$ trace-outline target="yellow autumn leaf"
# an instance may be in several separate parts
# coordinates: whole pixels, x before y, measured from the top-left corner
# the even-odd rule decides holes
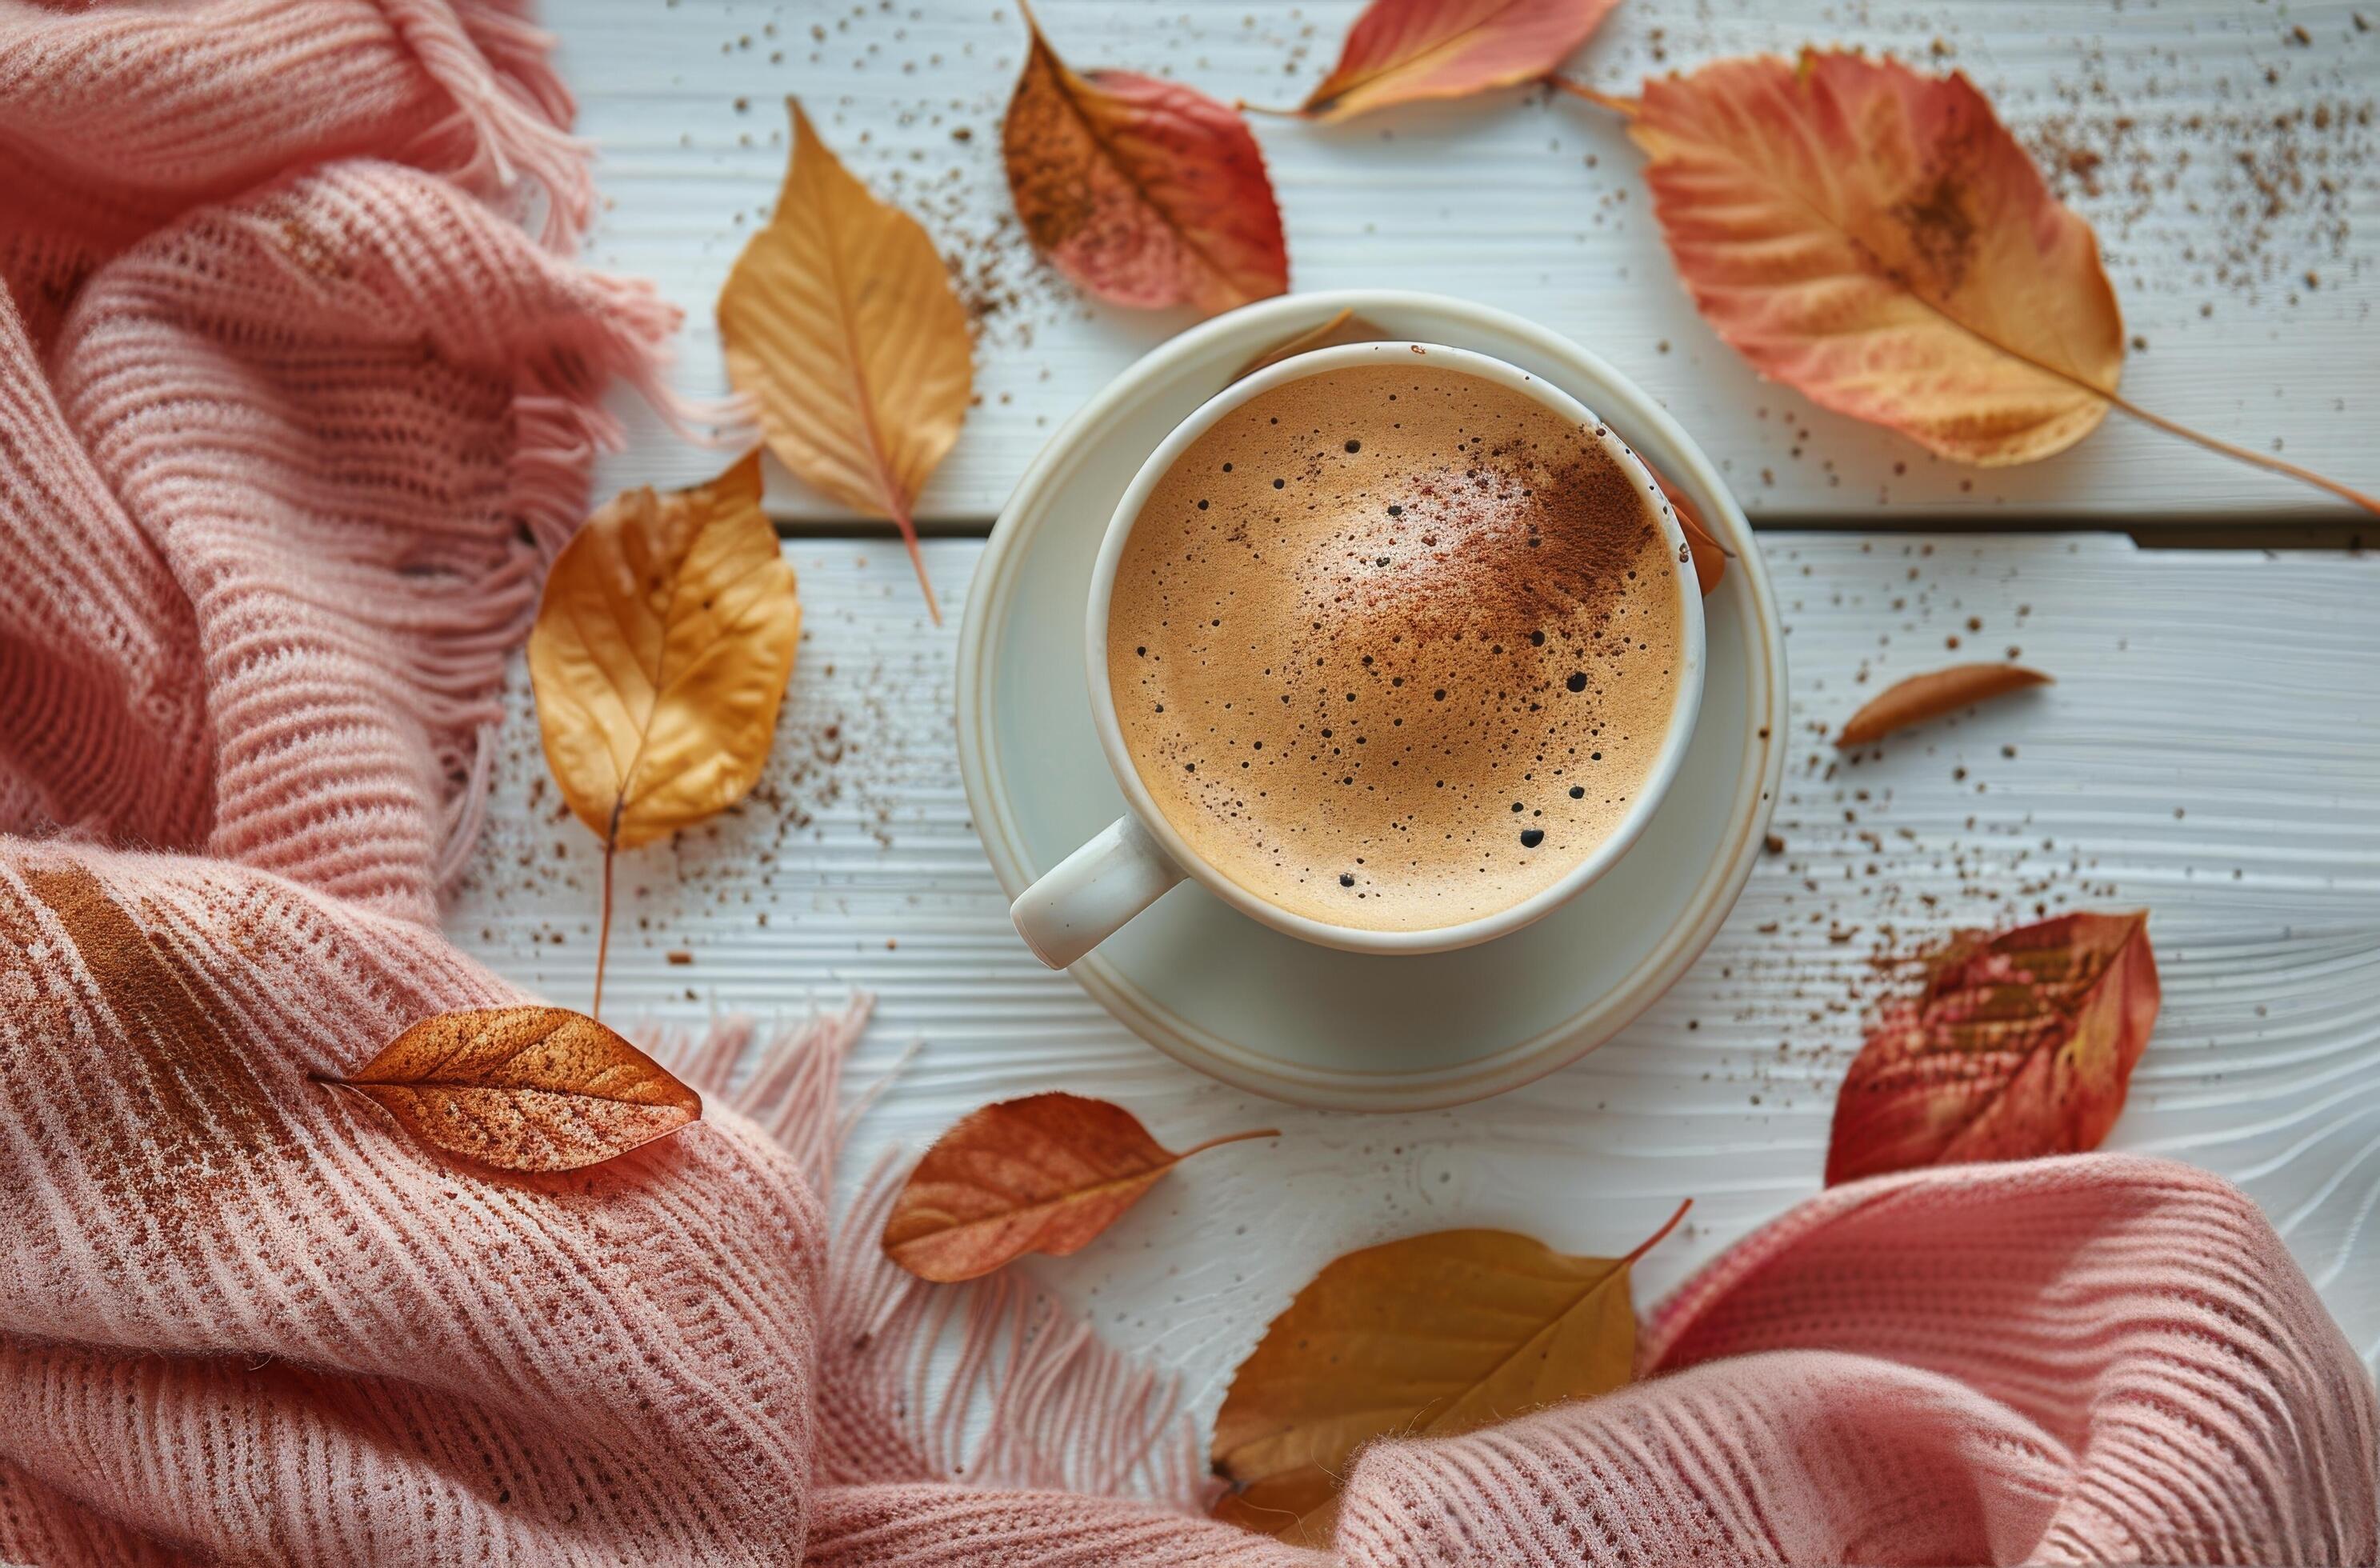
[[[755,404],[769,447],[798,479],[844,504],[898,525],[934,620],[941,618],[918,549],[913,513],[917,494],[955,442],[972,394],[971,344],[965,313],[929,237],[912,217],[873,197],[820,140],[798,102],[789,99],[795,147],[771,221],[747,243],[720,295],[716,311],[731,381]]]
[[[795,577],[760,507],[761,480],[757,451],[710,484],[667,493],[646,489],[624,492],[592,516],[554,560],[528,642],[529,669],[546,760],[570,808],[605,845],[603,913],[593,1010],[600,1010],[602,962],[608,947],[612,856],[706,819],[744,796],[764,765],[795,657],[801,618]]]
[[[1360,1250],[1336,1258],[1297,1295],[1235,1373],[1217,1417],[1211,1456],[1214,1472],[1233,1483],[1216,1514],[1293,1543],[1327,1546],[1335,1519],[1338,1486],[1355,1450],[1377,1437],[1449,1437],[1552,1404],[1607,1392],[1632,1380],[1636,1328],[1629,1269],[1683,1218],[1683,1205],[1658,1233],[1623,1258],[1573,1257],[1517,1234],[1489,1229],[1436,1232]]]

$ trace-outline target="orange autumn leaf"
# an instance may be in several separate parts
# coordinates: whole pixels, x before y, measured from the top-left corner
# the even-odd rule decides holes
[[[321,1080],[368,1097],[423,1143],[486,1165],[525,1172],[566,1172],[609,1160],[697,1121],[701,1110],[699,1095],[613,1030],[583,1015],[557,1007],[527,1005],[446,1013],[424,1019],[405,1029],[353,1077]]]
[[[1232,109],[1185,86],[1128,72],[1105,70],[1078,75],[1059,59],[1027,8],[1028,57],[1005,115],[1002,143],[1016,212],[1037,248],[1061,271],[1095,295],[1119,305],[1155,309],[1187,303],[1210,315],[1288,289],[1288,261],[1280,213],[1257,140]]]
[[[1833,742],[1839,749],[1862,746],[1900,729],[1929,721],[2004,694],[2032,687],[2053,684],[2050,675],[2015,664],[1977,662],[1957,665],[1904,678],[1871,699],[1849,719]]]
[[[2158,1015],[2161,991],[2143,914],[2075,913],[1986,938],[1964,938],[1933,958],[1922,994],[1889,1010],[1874,1029],[1838,1093],[1825,1176],[1828,1185],[1926,1165],[2022,1159],[2089,1150],[2099,1146],[2123,1106],[2129,1080]]]
[[[1706,527],[1684,492],[1674,486],[1640,452],[1637,456],[1660,488],[1688,541],[1700,593],[1707,599],[1723,578],[1728,553]]]
[[[1770,56],[1720,61],[1682,76],[1649,79],[1632,111],[1631,134],[1650,157],[1645,172],[1657,215],[1682,278],[1716,331],[1763,371],[1836,410],[1892,427],[1947,456],[1985,466],[2036,460],[2070,445],[2103,419],[2122,371],[2122,319],[2088,225],[2056,200],[2030,159],[1963,74],[1931,79],[1894,61],[1850,54],[1805,52],[1797,62]]]
[[[1428,1233],[1344,1255],[1329,1264],[1297,1295],[1235,1372],[1216,1419],[1211,1468],[1233,1487],[1215,1508],[1216,1515],[1298,1545],[1327,1546],[1335,1519],[1338,1485],[1354,1451],[1377,1437],[1449,1437],[1561,1401],[1588,1397],[1627,1384],[1634,1375],[1636,1324],[1630,1286],[1631,1267],[1680,1223],[1690,1201],[1636,1249],[1618,1258],[1562,1255],[1526,1236],[1496,1229]]]
[[[900,529],[933,620],[941,617],[919,553],[913,511],[919,491],[956,440],[972,392],[971,342],[965,313],[929,237],[912,217],[871,196],[822,143],[797,101],[788,99],[795,146],[771,220],[747,243],[720,294],[717,316],[731,381],[755,404],[769,447],[802,481],[866,514],[891,519]]]
[[[1031,1251],[1064,1257],[1090,1243],[1180,1161],[1221,1144],[1279,1135],[1271,1128],[1214,1138],[1177,1154],[1158,1144],[1135,1117],[1110,1102],[1053,1091],[985,1106],[958,1122],[927,1151],[896,1197],[883,1234],[882,1249],[894,1263],[917,1277],[945,1282],[974,1279]]]
[[[1374,0],[1352,26],[1336,66],[1296,112],[1309,117],[1331,122],[1397,103],[1457,97],[1546,77],[1587,39],[1614,7],[1618,0]]]

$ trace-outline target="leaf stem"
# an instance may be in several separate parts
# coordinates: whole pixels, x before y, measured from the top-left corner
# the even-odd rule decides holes
[[[1546,78],[1548,84],[1559,90],[1633,119],[1641,111],[1641,101],[1607,93],[1569,78],[1556,75]]]
[[[2114,407],[2147,424],[2223,456],[2294,479],[2332,494],[2367,512],[2380,516],[2380,500],[2290,462],[2208,435],[2138,406],[2118,394],[2100,392],[2100,395]]]
[[[599,943],[592,997],[589,1015],[600,1020],[602,992],[613,906],[613,864],[615,854],[616,830],[619,808],[615,806],[613,833],[607,833],[603,850]]]
[[[1266,1128],[1219,1136],[1193,1146],[1175,1157],[1176,1162],[1210,1149],[1232,1143],[1281,1136],[1279,1129]]]
[[[892,518],[900,531],[909,558],[917,576],[932,623],[938,627],[943,623],[934,591],[922,559],[920,544],[914,522],[906,506],[893,508]]]
[[[1306,118],[1306,113],[1302,107],[1271,105],[1253,103],[1244,99],[1234,99],[1233,109],[1239,113],[1287,118]]]
[[[1689,1197],[1682,1200],[1678,1208],[1664,1224],[1629,1254],[1623,1262],[1632,1266],[1663,1240],[1675,1229],[1691,1209],[1694,1200]]]

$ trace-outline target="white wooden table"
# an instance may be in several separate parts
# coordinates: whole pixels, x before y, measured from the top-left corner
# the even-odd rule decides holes
[[[1694,319],[1658,249],[1619,128],[1582,106],[1520,91],[1477,105],[1390,115],[1334,131],[1257,121],[1286,214],[1296,285],[1426,287],[1492,300],[1594,346],[1657,393],[1724,465],[1757,522],[1787,616],[1796,730],[1770,854],[1710,952],[1665,1001],[1604,1050],[1529,1088],[1445,1112],[1368,1118],[1292,1110],[1228,1091],[1146,1048],[1023,950],[968,820],[953,747],[952,649],[979,540],[936,538],[926,553],[951,625],[929,627],[899,547],[774,477],[807,609],[803,648],[772,762],[752,800],[717,823],[623,859],[606,1015],[686,1021],[737,1011],[789,1019],[865,987],[882,1000],[855,1081],[922,1047],[861,1129],[852,1168],[990,1100],[1060,1086],[1118,1100],[1171,1143],[1264,1124],[1287,1136],[1192,1162],[1084,1255],[1029,1266],[1115,1343],[1185,1373],[1203,1416],[1270,1315],[1330,1256],[1399,1234],[1458,1224],[1505,1224],[1584,1251],[1624,1248],[1693,1195],[1690,1226],[1641,1267],[1643,1300],[1817,1185],[1833,1089],[1886,976],[1875,962],[1962,925],[2002,925],[2070,906],[2151,908],[2166,1007],[2111,1146],[2186,1157],[2239,1181],[2263,1204],[2369,1362],[2380,1350],[2380,562],[2344,551],[2142,550],[2116,531],[2339,522],[2315,494],[2114,420],[2069,455],[2022,470],[1964,471],[1759,383]],[[2107,249],[2137,349],[2126,390],[2158,409],[2379,490],[2380,43],[2346,4],[2216,0],[1902,6],[1628,0],[1578,67],[1605,85],[1725,54],[1836,39],[1964,67],[2057,165]],[[1186,319],[1087,308],[1004,231],[997,126],[1022,39],[1013,5],[566,0],[556,18],[608,200],[592,258],[653,278],[689,312],[678,382],[695,393],[722,385],[709,302],[783,172],[782,95],[796,91],[856,172],[919,213],[989,305],[978,355],[982,402],[926,504],[943,533],[979,537],[1033,450],[1082,398]],[[560,1002],[585,1003],[594,954],[598,853],[546,783],[519,671],[492,825],[448,926],[482,960]],[[1288,101],[1329,64],[1354,0],[1280,8],[1211,0],[1047,0],[1043,25],[1072,60],[1174,73],[1222,97]],[[2013,647],[2061,684],[1840,768],[1821,736],[1865,695],[1902,674]],[[638,416],[636,445],[603,466],[601,487],[702,478],[720,465]],[[1373,229],[1390,207],[1423,212],[1431,238],[1387,243]]]

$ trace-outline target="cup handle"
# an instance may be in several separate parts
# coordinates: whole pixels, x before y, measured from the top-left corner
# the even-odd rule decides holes
[[[1067,968],[1186,877],[1135,819],[1128,815],[1118,820],[1039,878],[1013,902],[1012,922],[1036,957],[1053,970]]]

